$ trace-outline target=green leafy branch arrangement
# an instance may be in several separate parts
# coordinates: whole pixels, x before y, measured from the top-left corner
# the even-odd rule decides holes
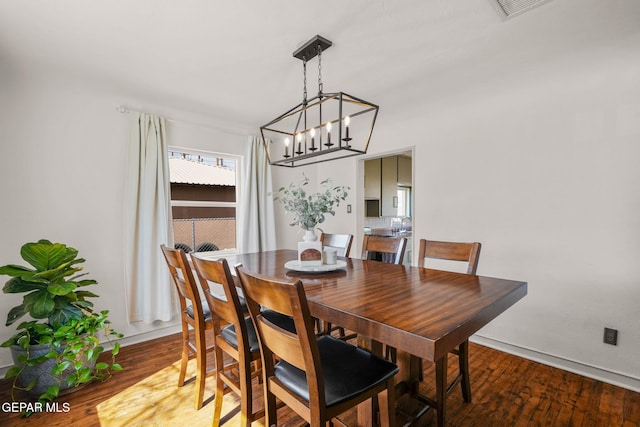
[[[339,206],[341,201],[346,200],[350,188],[345,186],[332,186],[329,179],[323,180],[320,184],[323,190],[316,193],[308,193],[305,188],[310,182],[309,178],[303,175],[303,179],[299,186],[292,183],[287,187],[281,187],[277,192],[274,199],[281,202],[286,212],[293,214],[293,222],[289,225],[294,226],[298,226],[305,230],[312,230],[319,224],[323,223],[327,214],[335,215],[335,207]]]

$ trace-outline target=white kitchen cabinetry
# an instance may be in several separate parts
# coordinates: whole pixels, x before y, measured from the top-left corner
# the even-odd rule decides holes
[[[365,161],[365,199],[381,199],[381,159],[374,159]]]
[[[397,156],[398,162],[397,182],[398,186],[403,186],[412,187],[412,158],[405,156]]]
[[[381,208],[382,216],[396,216],[398,203],[397,196],[398,156],[382,157],[381,204]]]

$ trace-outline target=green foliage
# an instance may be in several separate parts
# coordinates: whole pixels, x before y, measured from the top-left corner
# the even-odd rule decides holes
[[[55,360],[51,373],[63,380],[62,375],[71,367],[72,373],[66,379],[68,386],[73,387],[97,379],[104,381],[109,378],[113,370],[123,370],[114,360],[121,346],[115,340],[123,336],[109,328],[108,311],[94,312],[92,302],[85,299],[98,297],[94,293],[80,288],[98,283],[94,280],[87,279],[79,280],[84,274],[78,274],[83,269],[77,265],[86,261],[77,257],[79,251],[60,243],[52,243],[46,239],[36,242],[23,245],[20,252],[22,257],[32,268],[10,264],[0,267],[0,274],[12,277],[3,287],[3,293],[24,293],[22,304],[12,308],[7,315],[6,326],[11,325],[27,314],[35,320],[19,323],[16,334],[0,345],[2,347],[19,346],[26,350],[26,355],[18,356],[18,363],[7,371],[5,379],[13,378],[12,392],[17,389],[30,390],[37,384],[37,378],[25,387],[18,386],[18,376],[28,367],[38,365],[48,360]],[[93,368],[87,367],[87,362],[95,362],[104,350],[96,336],[101,331],[112,345],[111,363],[99,362]],[[38,398],[42,402],[56,399],[61,387],[57,385],[50,388]],[[34,345],[49,345],[52,349],[43,355],[31,357],[30,348]]]
[[[289,225],[294,226],[298,226],[305,230],[311,230],[319,224],[323,223],[327,214],[334,216],[335,212],[334,208],[339,206],[341,202],[347,199],[349,187],[341,186],[331,186],[331,181],[326,179],[321,182],[323,190],[317,193],[307,193],[304,187],[309,184],[309,178],[305,176],[299,186],[291,184],[287,187],[281,187],[278,191],[274,199],[282,203],[286,212],[293,213],[293,222]]]
[[[25,293],[22,304],[11,309],[7,317],[6,326],[11,325],[26,314],[35,319],[43,319],[47,318],[50,324],[60,323],[64,324],[73,318],[80,318],[83,314],[82,310],[90,308],[93,304],[85,298],[96,296],[90,292],[75,290],[85,286],[97,284],[96,280],[77,280],[85,274],[76,274],[83,270],[77,265],[86,261],[81,258],[77,258],[78,251],[61,243],[52,243],[46,239],[23,245],[20,251],[22,258],[34,268],[10,264],[0,267],[0,275],[7,275],[12,277],[3,287],[3,293]]]

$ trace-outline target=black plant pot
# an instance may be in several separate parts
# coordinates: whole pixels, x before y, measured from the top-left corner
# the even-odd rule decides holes
[[[59,385],[59,395],[68,394],[80,388],[83,384],[77,387],[67,385],[67,378],[76,371],[72,365],[66,369],[59,375],[55,375],[50,373],[57,362],[55,359],[47,359],[43,363],[32,366],[26,366],[18,377],[17,384],[21,387],[27,387],[36,377],[38,380],[36,384],[28,393],[30,396],[38,397],[47,391],[50,386]],[[52,350],[51,345],[46,344],[42,345],[31,345],[28,354],[29,358],[33,359],[46,354]],[[21,354],[27,357],[27,350],[18,345],[12,345],[10,348],[14,364],[19,367],[25,366],[18,361]],[[84,361],[84,366],[90,367],[93,371],[96,361]]]

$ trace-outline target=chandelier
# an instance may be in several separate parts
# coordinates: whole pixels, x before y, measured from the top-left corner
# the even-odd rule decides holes
[[[324,93],[322,79],[322,52],[333,45],[331,41],[317,35],[294,52],[293,56],[303,61],[304,90],[302,102],[260,128],[262,138],[266,146],[270,164],[287,167],[295,167],[359,155],[366,153],[379,108],[378,106],[343,92]],[[307,62],[318,56],[318,95],[307,100]]]

